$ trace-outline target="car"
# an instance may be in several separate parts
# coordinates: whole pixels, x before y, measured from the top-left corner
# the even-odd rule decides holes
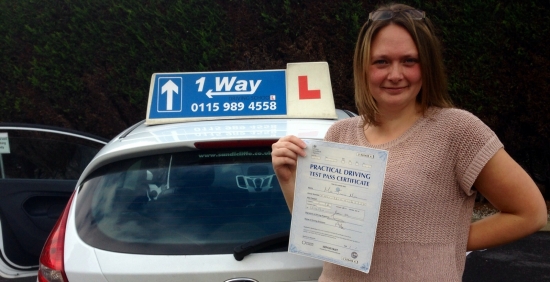
[[[281,92],[274,91],[291,79],[292,71],[291,66],[281,74],[272,72],[198,73],[153,74],[146,119],[127,129],[110,141],[91,161],[80,177],[75,191],[45,245],[40,260],[39,281],[220,281],[235,282],[268,281],[317,281],[322,269],[322,261],[287,253],[291,216],[271,164],[271,145],[283,136],[292,134],[301,138],[322,139],[330,126],[337,120],[357,116],[353,112],[335,109],[331,91],[321,86],[297,87],[294,95],[285,86]],[[284,108],[293,95],[300,100],[292,103],[306,105],[320,101],[309,113],[305,107],[288,107],[284,113],[274,114],[277,109]],[[195,85],[199,86],[192,92],[180,92],[185,85]],[[247,91],[243,85],[249,82],[257,87],[257,92]],[[231,81],[241,84],[241,93],[230,87]],[[151,117],[165,114],[167,122],[159,122]],[[311,69],[318,70],[319,65],[315,63]],[[218,91],[206,91],[209,87]]]
[[[83,132],[52,126],[18,123],[0,123],[0,259],[0,279],[9,279],[36,276],[39,258],[43,246],[51,230],[65,206],[72,193],[80,175],[91,160],[108,141],[104,138]]]

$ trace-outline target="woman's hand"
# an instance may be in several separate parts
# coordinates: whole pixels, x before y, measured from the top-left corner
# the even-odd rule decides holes
[[[288,135],[279,139],[277,142],[272,145],[272,161],[273,167],[289,209],[292,211],[292,209],[294,194],[297,160],[299,156],[306,157],[305,149],[307,144],[297,137],[292,135]]]

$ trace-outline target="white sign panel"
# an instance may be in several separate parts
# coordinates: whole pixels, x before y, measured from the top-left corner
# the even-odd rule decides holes
[[[337,119],[330,77],[329,67],[327,62],[310,62],[308,63],[291,63],[287,64],[286,76],[287,92],[287,117],[294,118],[306,118],[311,116],[329,119]]]
[[[9,154],[10,152],[10,148],[9,144],[8,133],[0,133],[0,154]]]

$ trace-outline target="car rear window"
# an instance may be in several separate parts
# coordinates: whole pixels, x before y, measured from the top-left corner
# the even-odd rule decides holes
[[[234,248],[246,242],[290,229],[290,214],[271,165],[271,148],[241,148],[229,150],[217,149],[201,150],[155,155],[124,160],[109,164],[97,171],[85,181],[78,195],[76,222],[79,236],[87,243],[97,248],[118,252],[148,254],[231,254]]]

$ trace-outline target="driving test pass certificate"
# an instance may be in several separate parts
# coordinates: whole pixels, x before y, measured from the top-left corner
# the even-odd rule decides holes
[[[337,143],[304,139],[307,145],[306,151],[307,157],[298,157],[296,182],[289,245],[289,252],[310,257],[368,273],[369,271],[376,231],[388,155],[388,151]]]

